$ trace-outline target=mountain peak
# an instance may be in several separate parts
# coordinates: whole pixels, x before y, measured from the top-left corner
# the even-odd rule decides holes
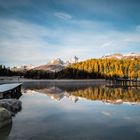
[[[52,60],[47,63],[47,65],[64,65],[64,61],[59,58],[56,58]]]

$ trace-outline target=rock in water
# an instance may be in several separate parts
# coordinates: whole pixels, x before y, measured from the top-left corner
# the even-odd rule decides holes
[[[2,107],[6,109],[11,112],[12,115],[14,115],[21,110],[22,106],[22,102],[16,99],[4,99],[0,100],[0,107]]]
[[[10,112],[4,108],[0,107],[0,128],[1,128],[11,123],[12,121],[12,116]]]

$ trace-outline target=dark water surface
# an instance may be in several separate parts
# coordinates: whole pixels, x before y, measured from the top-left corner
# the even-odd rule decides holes
[[[91,83],[90,82],[81,84],[82,83],[58,84],[50,84],[43,82],[27,82],[23,84],[22,94],[24,94],[19,98],[22,102],[22,111],[17,114],[13,119],[12,127],[11,125],[0,131],[0,139],[13,140],[140,140],[140,88],[108,88],[103,85],[99,85]]]

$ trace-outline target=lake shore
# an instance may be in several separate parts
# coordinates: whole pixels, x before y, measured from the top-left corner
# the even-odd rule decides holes
[[[72,85],[74,84],[87,85],[87,84],[92,85],[102,85],[106,83],[105,79],[26,79],[22,78],[20,79],[16,80],[18,79],[9,80],[5,79],[7,80],[0,80],[0,84],[9,83],[19,83],[17,82],[24,83],[41,83],[54,84],[58,84],[62,85],[66,84],[67,85],[72,84]]]
[[[17,81],[23,82],[38,81],[45,81],[48,82],[46,81],[53,82],[79,82],[83,81],[84,83],[84,81],[95,82],[102,82],[106,80],[104,79],[29,79],[25,78],[13,77],[2,77],[0,80],[0,82],[6,82],[4,81],[11,82],[15,82],[13,81],[17,82],[15,81],[19,82]]]
[[[24,79],[20,79],[20,82],[24,82],[37,81],[43,81],[48,82],[46,81],[51,82],[85,82],[83,81],[88,82],[102,82],[106,80],[104,79],[26,79],[22,78]]]

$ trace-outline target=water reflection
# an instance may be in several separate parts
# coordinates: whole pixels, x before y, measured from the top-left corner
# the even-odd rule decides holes
[[[140,90],[139,88],[123,89],[125,88],[108,88],[103,85],[97,85],[83,84],[78,85],[70,84],[58,84],[60,85],[54,83],[49,85],[45,83],[25,83],[22,90],[23,94],[20,99],[22,103],[23,110],[15,116],[13,120],[13,124],[11,132],[6,140],[56,140],[60,140],[64,139],[71,140],[122,140],[126,139],[129,140],[140,140],[140,106],[137,104],[140,102],[140,98],[139,94]],[[125,102],[132,104],[135,103],[136,105],[133,106],[126,104],[121,104]],[[117,103],[122,105],[113,105]],[[112,103],[110,104],[104,104],[106,103]]]
[[[72,95],[88,99],[93,100],[102,100],[104,102],[116,104],[119,104],[125,102],[136,103],[140,103],[140,88],[115,88],[99,87],[89,87],[89,88],[78,90],[70,92],[71,95],[72,93]]]
[[[107,103],[117,104],[121,104],[125,102],[133,104],[139,104],[140,102],[140,88],[136,87],[138,88],[111,88],[103,86],[93,86],[77,87],[79,86],[73,87],[75,86],[69,87],[71,86],[66,87],[62,86],[63,87],[57,86],[59,87],[54,86],[52,86],[46,87],[34,87],[34,89],[27,87],[29,88],[23,91],[26,92],[30,89],[31,89],[30,93],[34,91],[36,91],[40,93],[46,94],[48,96],[52,99],[59,100],[63,99],[65,97],[71,99],[75,102],[82,98],[95,101],[95,100],[99,100],[104,102]]]

